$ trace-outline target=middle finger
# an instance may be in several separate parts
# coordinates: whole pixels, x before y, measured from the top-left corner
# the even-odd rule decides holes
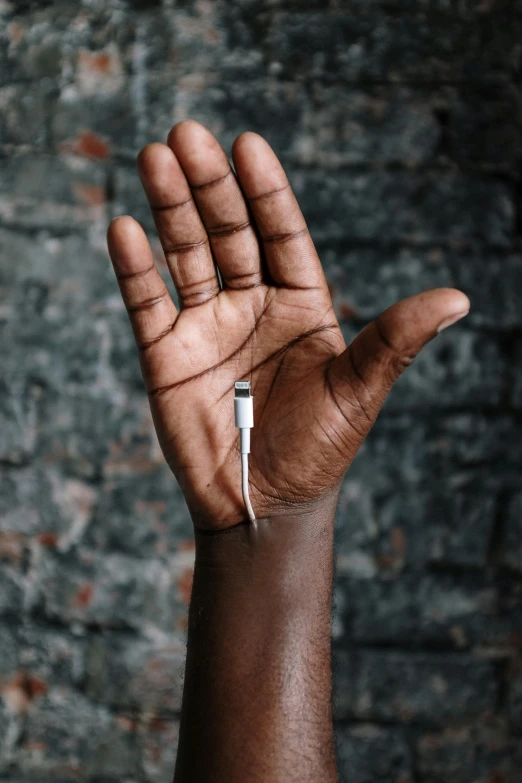
[[[248,289],[261,284],[263,278],[259,245],[246,202],[224,151],[210,131],[197,122],[188,120],[174,126],[169,134],[168,142],[183,170],[192,191],[193,196],[210,240],[213,254],[226,289]]]

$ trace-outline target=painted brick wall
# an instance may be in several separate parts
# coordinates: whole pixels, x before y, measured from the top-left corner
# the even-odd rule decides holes
[[[337,568],[333,627],[340,776],[352,783],[520,783],[522,772],[522,228],[521,210],[522,106],[521,77],[522,4],[517,0],[260,0],[24,2],[0,0],[0,778],[17,783],[72,780],[168,783],[175,755],[193,549],[189,517],[155,440],[130,331],[105,250],[105,227],[112,216],[128,210],[153,229],[135,173],[134,156],[146,141],[164,139],[171,124],[188,116],[204,121],[228,148],[236,134],[250,127],[266,135],[286,165],[319,248],[347,339],[394,300],[435,285],[460,285],[472,298],[472,315],[429,345],[400,381],[352,468],[343,489],[337,523]],[[156,239],[156,260],[167,273]]]

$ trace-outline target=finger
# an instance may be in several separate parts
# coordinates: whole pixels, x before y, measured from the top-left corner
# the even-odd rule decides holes
[[[171,332],[176,320],[177,312],[164,281],[155,266],[150,246],[145,233],[139,224],[132,217],[124,216],[111,221],[107,234],[108,248],[123,299],[129,315],[138,347],[143,351],[160,341]]]
[[[262,283],[261,257],[258,240],[243,195],[224,151],[212,134],[202,125],[194,121],[185,121],[173,127],[168,138],[168,142],[183,170],[189,184],[200,215],[210,240],[213,255],[221,274],[224,286],[228,288],[241,289],[253,287]]]
[[[220,287],[206,232],[200,217],[185,176],[172,150],[166,144],[154,143],[142,149],[138,157],[138,169],[143,186],[148,199],[168,265],[183,308],[193,307],[207,302],[219,293]]]
[[[263,250],[268,270],[273,282],[281,287],[302,288],[327,287],[321,265],[303,216],[280,162],[266,141],[255,133],[247,132],[237,138],[233,146],[233,160],[241,187],[247,198],[263,244]]]
[[[468,298],[461,292],[454,289],[435,289],[401,301],[390,308],[361,332],[346,350],[331,362],[327,371],[327,389],[333,403],[356,435],[357,447],[368,432],[379,412],[389,391],[404,369],[411,363],[422,347],[442,330],[466,315],[470,306]]]

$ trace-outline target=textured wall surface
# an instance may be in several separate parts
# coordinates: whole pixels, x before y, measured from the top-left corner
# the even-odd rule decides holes
[[[31,2],[0,0],[0,777],[16,783],[75,780],[168,783],[175,755],[193,548],[189,514],[157,447],[130,330],[107,257],[104,235],[110,217],[128,210],[153,231],[135,171],[135,154],[146,141],[164,139],[172,123],[190,116],[206,123],[228,148],[235,135],[248,127],[265,134],[285,163],[319,248],[347,339],[394,300],[432,286],[460,285],[472,298],[471,316],[430,344],[398,384],[344,484],[337,521],[337,567],[333,629],[336,677],[335,700],[341,779],[354,783],[518,783],[522,778],[522,423],[521,2],[488,0],[280,0]],[[157,241],[153,242],[159,265],[166,272]]]

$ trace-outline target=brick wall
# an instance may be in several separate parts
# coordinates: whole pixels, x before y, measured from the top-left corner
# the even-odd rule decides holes
[[[134,346],[105,249],[105,227],[112,216],[128,210],[152,229],[133,163],[137,150],[147,141],[164,138],[171,124],[188,116],[202,120],[229,146],[236,133],[249,128],[265,134],[283,159],[313,231],[348,340],[379,311],[399,298],[432,286],[456,284],[470,295],[473,312],[464,322],[433,341],[399,382],[344,484],[337,522],[337,568],[333,625],[340,774],[351,783],[520,783],[522,772],[522,222],[520,209],[522,3],[503,0],[281,0],[28,2],[0,0],[0,470],[0,777],[18,783],[73,780],[168,783],[175,755],[193,548],[189,516],[156,445]],[[155,239],[157,262],[167,272]]]

